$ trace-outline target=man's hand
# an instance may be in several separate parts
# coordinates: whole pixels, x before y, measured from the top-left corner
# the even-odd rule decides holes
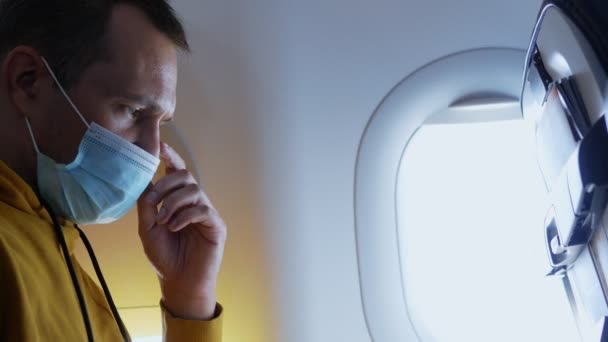
[[[226,226],[210,201],[186,167],[184,160],[170,147],[163,143],[161,147],[161,156],[166,166],[166,175],[155,184],[148,187],[138,201],[139,233],[146,254],[156,271],[160,282],[163,304],[173,315],[183,319],[208,320],[213,318],[216,305],[216,295],[215,291],[217,276],[220,268],[227,232]],[[157,211],[157,205],[162,202],[161,208]]]

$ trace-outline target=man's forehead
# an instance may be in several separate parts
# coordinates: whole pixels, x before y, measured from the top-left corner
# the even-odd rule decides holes
[[[142,104],[146,104],[161,112],[172,113],[175,107],[175,96],[177,80],[177,53],[176,48],[172,41],[152,25],[142,12],[133,7],[124,5],[116,5],[108,27],[108,31],[105,38],[107,53],[110,58],[97,64],[91,70],[94,75],[103,85],[105,89],[114,95],[126,97]]]
[[[96,88],[106,96],[123,99],[156,112],[168,114],[172,114],[175,108],[177,79],[177,69],[175,65],[167,66],[141,67],[141,61],[133,61],[118,55],[110,61],[98,62],[88,68],[81,79],[82,84]]]

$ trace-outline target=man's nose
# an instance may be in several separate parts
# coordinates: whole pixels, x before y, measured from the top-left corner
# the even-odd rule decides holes
[[[157,157],[160,155],[160,131],[159,127],[152,129],[142,130],[140,131],[136,140],[134,143],[136,145],[143,149],[149,153]]]

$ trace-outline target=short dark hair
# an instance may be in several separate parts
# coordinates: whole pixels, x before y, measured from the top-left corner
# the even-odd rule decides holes
[[[2,60],[10,50],[20,45],[30,46],[38,50],[52,66],[63,86],[68,89],[76,83],[84,70],[90,65],[108,55],[105,38],[108,24],[114,6],[120,4],[130,5],[141,10],[155,27],[173,41],[178,48],[186,51],[190,50],[183,25],[170,4],[165,0],[0,0],[0,60]]]

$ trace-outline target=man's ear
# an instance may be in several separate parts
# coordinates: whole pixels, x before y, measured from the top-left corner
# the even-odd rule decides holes
[[[47,78],[46,71],[38,51],[31,47],[25,46],[18,46],[10,51],[6,56],[2,64],[1,74],[2,80],[2,85],[6,90],[9,101],[12,103],[18,113],[26,116],[36,112],[35,107],[37,106],[41,96],[41,82]]]

